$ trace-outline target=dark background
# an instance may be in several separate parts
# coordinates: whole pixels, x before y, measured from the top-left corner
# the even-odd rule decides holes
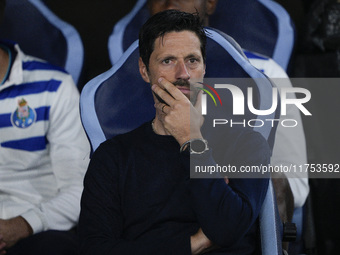
[[[79,33],[83,42],[85,52],[84,75],[84,83],[101,73],[109,69],[111,65],[108,54],[107,47],[108,39],[113,30],[114,24],[129,12],[135,4],[136,0],[97,0],[93,1],[87,0],[44,0],[45,4],[58,16],[65,21],[73,25]]]

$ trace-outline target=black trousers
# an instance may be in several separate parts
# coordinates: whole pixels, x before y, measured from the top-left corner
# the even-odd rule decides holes
[[[66,231],[61,231],[49,230],[51,231],[42,232],[21,240],[15,245],[7,251],[7,255],[76,255],[78,248],[77,236],[74,232]]]

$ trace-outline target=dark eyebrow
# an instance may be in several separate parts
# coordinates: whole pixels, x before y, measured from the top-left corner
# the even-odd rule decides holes
[[[202,59],[202,57],[200,55],[192,53],[193,54],[189,54],[189,55],[185,57],[185,59],[196,58]]]
[[[176,59],[176,57],[172,55],[164,55],[166,56],[162,56],[158,58],[157,57],[158,61],[161,61],[165,59],[172,59],[170,60]]]

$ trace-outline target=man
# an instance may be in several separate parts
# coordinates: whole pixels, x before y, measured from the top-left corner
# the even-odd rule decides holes
[[[17,44],[5,41],[0,41],[0,178],[0,254],[75,254],[76,237],[69,230],[77,224],[80,208],[79,202],[82,189],[82,181],[88,162],[87,158],[90,148],[80,121],[79,110],[79,94],[71,76],[64,71],[43,61],[24,54]],[[2,16],[6,1],[0,0],[0,16]]]
[[[276,133],[271,164],[280,166],[282,164],[302,165],[307,163],[306,147],[302,122],[298,109],[293,106],[288,106],[287,111],[286,119],[295,119],[301,124],[295,128],[285,128],[279,125]],[[280,215],[284,223],[292,220],[294,207],[302,207],[309,192],[308,178],[307,173],[294,173],[287,179],[284,175],[280,175],[281,178],[273,178],[274,187],[276,191]],[[186,1],[170,0],[148,0],[148,5],[151,15],[169,9],[174,9],[191,13],[198,12],[204,26],[209,26],[209,18],[215,11],[218,0],[190,0]],[[291,86],[287,75],[283,69],[273,60],[267,57],[245,50],[244,51],[251,63],[260,70],[263,70],[266,75],[271,78],[280,78],[274,80],[278,87],[284,87]]]
[[[267,143],[260,134],[243,128],[224,128],[219,135],[201,131],[203,120],[199,110],[201,106],[201,95],[195,87],[195,82],[203,80],[205,69],[205,51],[206,37],[197,15],[171,10],[155,14],[146,22],[140,32],[139,48],[140,52],[139,67],[142,78],[151,85],[154,96],[156,112],[155,118],[129,133],[117,136],[105,142],[94,152],[85,178],[79,225],[81,254],[198,254],[205,252],[212,254],[254,254],[258,247],[258,215],[266,193],[268,182],[268,178],[246,179],[231,179],[226,181],[222,178],[204,178],[190,179],[190,164],[198,165],[229,164],[237,166],[244,164],[256,165],[268,164],[270,155]]]

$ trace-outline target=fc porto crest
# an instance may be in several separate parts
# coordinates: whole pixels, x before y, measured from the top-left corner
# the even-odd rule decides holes
[[[18,100],[18,107],[12,115],[11,118],[12,124],[19,128],[26,128],[30,126],[35,122],[36,118],[36,113],[34,109],[30,108],[27,102],[23,97],[21,100]]]

